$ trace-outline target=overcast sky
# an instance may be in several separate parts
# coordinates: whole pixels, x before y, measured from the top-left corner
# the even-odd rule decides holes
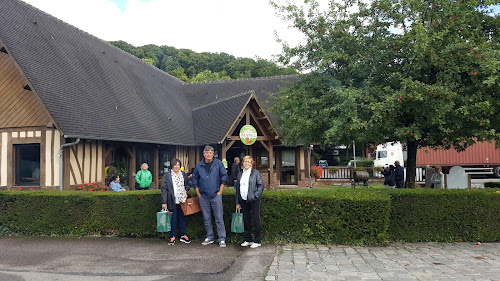
[[[60,19],[101,39],[108,41],[123,40],[135,46],[150,44],[171,46],[179,49],[184,48],[199,52],[226,53],[239,57],[272,59],[272,55],[281,53],[281,45],[276,42],[275,31],[292,46],[303,40],[301,33],[294,29],[288,28],[286,23],[276,15],[274,8],[270,6],[268,0],[22,0]],[[318,0],[321,8],[326,8],[328,0]],[[286,0],[275,0],[283,4]]]
[[[280,44],[276,42],[275,30],[288,41],[295,44],[301,40],[300,32],[287,28],[285,23],[275,15],[275,9],[269,5],[268,0],[22,0],[62,20],[106,41],[123,40],[135,46],[141,46],[146,44],[165,45],[181,48],[191,49],[196,52],[210,52],[217,53],[224,52],[239,57],[271,59],[273,54],[278,54],[282,51]]]

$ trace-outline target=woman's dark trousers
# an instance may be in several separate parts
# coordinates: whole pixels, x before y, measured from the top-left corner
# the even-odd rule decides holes
[[[261,232],[260,209],[260,205],[261,201],[260,199],[256,201],[249,201],[241,200],[241,205],[243,214],[244,226],[244,231],[245,241],[257,243],[261,244]],[[255,229],[254,233],[254,237],[252,240],[252,226],[251,221],[253,217],[253,221]]]

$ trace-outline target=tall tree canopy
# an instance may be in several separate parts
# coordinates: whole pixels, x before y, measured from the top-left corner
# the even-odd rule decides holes
[[[280,67],[274,63],[263,59],[237,58],[231,55],[224,53],[207,53],[209,52],[197,53],[188,49],[178,49],[168,46],[147,45],[136,47],[123,41],[111,41],[110,43],[119,48],[147,62],[186,82],[204,82],[209,81],[272,76],[296,74],[295,69]]]
[[[481,139],[499,139],[500,113],[500,95],[499,78],[500,58],[499,37],[500,18],[487,8],[499,1],[445,0],[422,1],[418,0],[378,0],[370,2],[358,1],[331,1],[328,10],[322,11],[315,0],[305,0],[303,5],[274,5],[285,19],[304,34],[306,41],[296,46],[286,46],[279,62],[310,72],[300,82],[276,95],[273,109],[278,117],[278,122],[287,140],[293,143],[349,144],[353,141],[372,144],[395,140],[406,143],[408,148],[407,186],[414,186],[417,148],[426,146],[462,149],[474,143],[474,137]]]

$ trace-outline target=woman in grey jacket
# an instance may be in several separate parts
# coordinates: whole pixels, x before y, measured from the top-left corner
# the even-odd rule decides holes
[[[258,171],[252,168],[254,162],[251,156],[245,156],[243,159],[243,170],[239,172],[237,180],[235,184],[236,194],[235,198],[236,210],[242,210],[243,214],[245,240],[240,246],[250,246],[252,249],[261,246],[261,240],[260,203],[261,202],[260,198],[264,190],[264,186],[261,175]],[[254,237],[252,240],[252,234],[251,217],[253,220],[255,229],[254,233]]]
[[[162,209],[167,209],[172,212],[169,245],[175,245],[177,221],[180,229],[180,241],[186,243],[191,243],[186,233],[186,222],[185,217],[180,206],[180,203],[186,202],[187,192],[190,188],[188,184],[188,178],[185,172],[180,170],[182,164],[179,159],[173,159],[171,162],[171,170],[165,173],[163,179],[161,188],[162,192]]]

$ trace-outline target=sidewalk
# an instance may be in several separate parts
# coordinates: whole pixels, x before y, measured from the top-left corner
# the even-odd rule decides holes
[[[173,246],[168,246],[166,239],[100,238],[82,238],[16,237],[0,236],[0,281],[43,281],[47,280],[84,281],[186,280],[239,280],[395,280],[500,280],[500,243],[485,243],[478,245],[471,243],[393,243],[387,246],[375,247],[354,247],[338,245],[306,245],[288,244],[282,245],[266,244],[256,249],[252,249],[229,243],[226,248],[220,248],[216,243],[203,247],[200,241],[194,241],[190,244],[177,243]]]
[[[291,280],[385,280],[459,280],[463,281],[482,280],[500,280],[500,243],[484,243],[480,246],[473,243],[395,243],[382,247],[317,246],[313,245],[287,245],[280,247],[265,279],[282,281]]]

